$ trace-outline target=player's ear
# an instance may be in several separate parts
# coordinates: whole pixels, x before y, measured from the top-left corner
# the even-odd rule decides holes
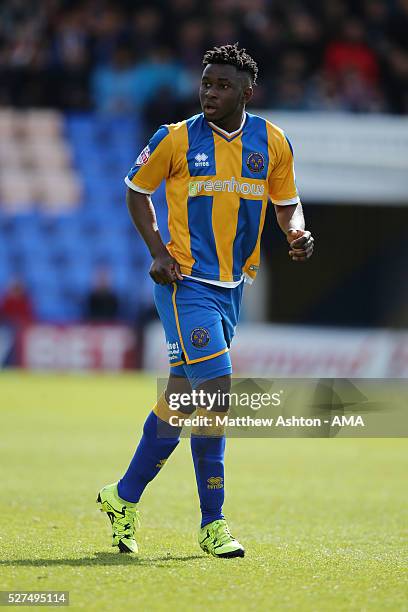
[[[253,95],[253,90],[252,85],[249,85],[245,87],[243,93],[245,104],[246,104],[249,102]]]

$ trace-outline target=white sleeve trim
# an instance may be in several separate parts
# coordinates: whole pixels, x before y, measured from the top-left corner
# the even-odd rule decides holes
[[[140,193],[148,195],[150,195],[154,192],[142,188],[138,186],[129,179],[127,175],[124,180],[127,186],[133,190]]]
[[[276,201],[272,199],[273,204],[278,205],[291,205],[300,203],[300,199],[299,196],[295,196],[294,198],[283,200]]]

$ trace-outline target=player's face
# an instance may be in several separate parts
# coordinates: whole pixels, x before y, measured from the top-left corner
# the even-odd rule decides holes
[[[209,64],[204,69],[199,93],[201,106],[206,119],[213,122],[230,131],[238,128],[241,122],[243,110],[246,103],[252,95],[252,89],[246,75],[236,69],[233,65]],[[233,125],[238,122],[237,127]]]

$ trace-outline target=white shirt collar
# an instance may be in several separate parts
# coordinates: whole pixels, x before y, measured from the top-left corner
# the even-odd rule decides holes
[[[234,137],[237,134],[241,131],[243,127],[246,120],[246,113],[244,110],[242,122],[239,128],[236,130],[232,132],[228,132],[224,130],[215,124],[209,121],[208,122],[209,126],[217,130],[227,137],[230,138]]]

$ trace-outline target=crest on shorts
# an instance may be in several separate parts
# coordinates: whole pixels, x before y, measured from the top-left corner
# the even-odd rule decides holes
[[[141,152],[137,158],[134,165],[136,166],[140,166],[146,164],[149,159],[150,155],[150,149],[148,144]]]
[[[257,152],[253,152],[249,154],[249,155],[246,162],[248,167],[251,172],[257,173],[263,170],[265,165],[265,161],[263,156],[261,153]]]
[[[202,348],[208,345],[210,339],[210,335],[208,329],[201,327],[199,327],[192,330],[190,337],[192,343],[195,348]]]

